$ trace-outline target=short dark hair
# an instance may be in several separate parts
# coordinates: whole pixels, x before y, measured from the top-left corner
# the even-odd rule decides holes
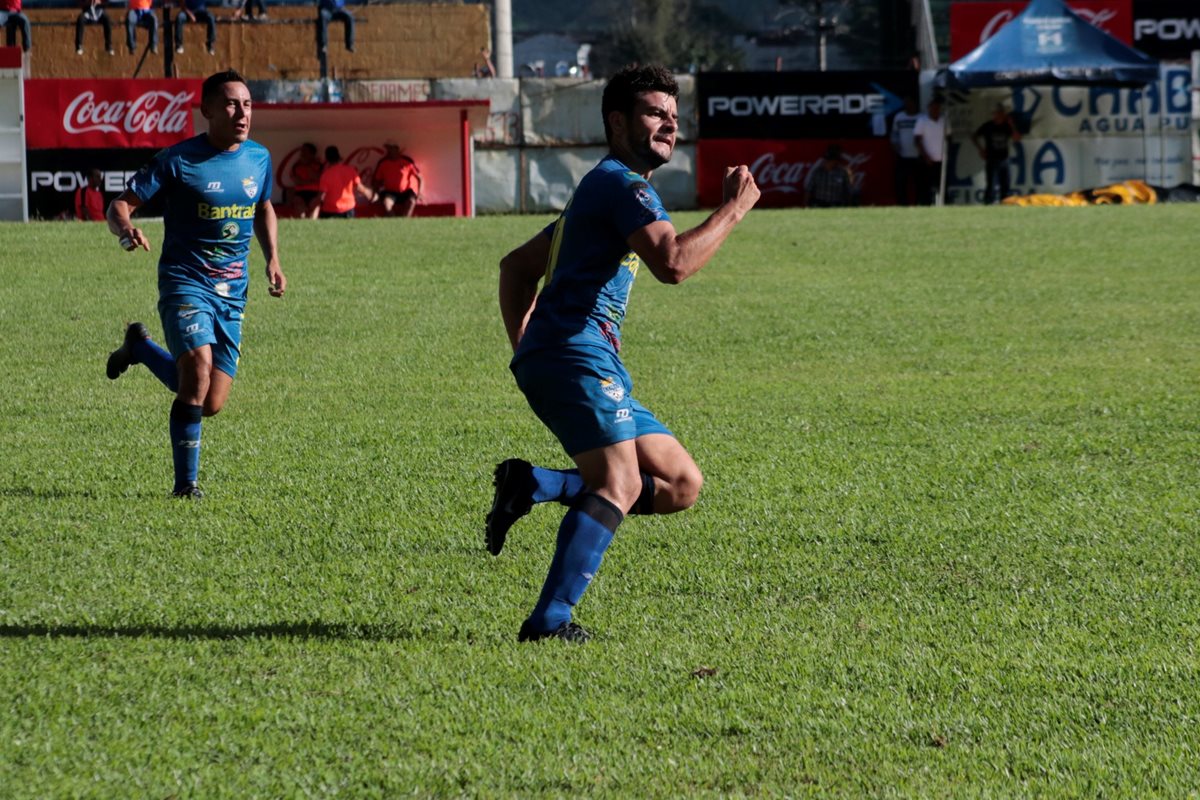
[[[335,163],[341,160],[340,150],[335,146],[330,145],[325,148],[325,155],[326,161]]]
[[[316,155],[317,153],[317,148],[315,144],[311,142],[306,142],[301,145],[301,149],[306,152]]]
[[[245,79],[236,70],[230,69],[212,75],[205,79],[202,86],[201,97],[201,103],[204,104],[212,97],[216,95],[220,87],[227,83],[241,83],[249,88]]]
[[[611,130],[608,118],[611,111],[618,111],[628,115],[632,113],[639,94],[650,92],[662,92],[678,99],[679,90],[677,81],[668,69],[660,65],[631,66],[619,70],[608,82],[603,93],[601,109],[606,138],[611,145]]]

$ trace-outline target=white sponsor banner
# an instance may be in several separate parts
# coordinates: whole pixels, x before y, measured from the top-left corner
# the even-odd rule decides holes
[[[490,101],[488,123],[486,127],[473,131],[473,137],[476,144],[485,146],[498,145],[520,145],[520,83],[518,79],[480,78],[462,78],[458,79],[439,79],[432,82],[431,88],[432,100],[486,99]]]
[[[1149,135],[1184,133],[1189,129],[1192,82],[1189,66],[1163,64],[1159,81],[1143,89],[1107,87],[1022,87],[976,90],[954,97],[950,112],[951,125],[956,134],[969,137],[980,125],[989,119],[996,104],[1003,103],[1020,120],[1027,121],[1029,135],[1045,138],[1130,136],[1140,138],[1145,130]]]
[[[560,211],[566,204],[580,179],[607,154],[607,147],[573,147],[540,150],[534,149],[525,150],[527,176],[525,184],[524,212]],[[651,181],[668,211],[696,208],[696,193],[694,176],[695,162],[695,145],[679,145],[676,149],[671,162],[655,171]]]
[[[568,78],[522,78],[520,103],[522,131],[525,145],[541,146],[552,145],[604,145],[606,141],[601,113],[601,103],[605,81]],[[676,75],[679,86],[678,108],[680,122],[679,141],[695,141],[697,132],[695,77],[688,75]]]
[[[1145,140],[1130,137],[1041,139],[1027,138],[1014,145],[1009,170],[1013,194],[1051,193],[1060,194],[1104,186],[1126,180],[1144,180],[1152,185],[1170,187],[1189,182],[1191,177],[1191,151],[1189,138],[1182,136],[1172,136],[1162,139],[1153,136]],[[951,146],[947,178],[947,201],[953,204],[984,202],[985,178],[983,162],[973,145],[956,142]]]

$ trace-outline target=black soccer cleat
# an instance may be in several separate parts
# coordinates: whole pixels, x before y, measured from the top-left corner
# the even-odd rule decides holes
[[[109,354],[106,367],[106,375],[111,380],[117,379],[133,362],[133,349],[137,341],[148,339],[149,334],[144,324],[140,322],[133,322],[128,325],[125,331],[124,340],[121,346]]]
[[[534,482],[531,463],[519,459],[507,459],[496,466],[494,473],[494,483],[495,491],[492,507],[485,520],[485,548],[494,556],[498,556],[504,545],[508,531],[515,522],[530,511],[533,505]]]
[[[544,639],[555,638],[577,644],[584,644],[591,638],[591,634],[580,625],[572,621],[567,621],[553,631],[536,631],[528,627],[528,622],[522,624],[518,634],[518,642],[536,642]]]
[[[182,487],[173,491],[172,496],[176,498],[181,498],[193,500],[198,500],[203,499],[204,495],[198,486],[196,482],[190,482]]]

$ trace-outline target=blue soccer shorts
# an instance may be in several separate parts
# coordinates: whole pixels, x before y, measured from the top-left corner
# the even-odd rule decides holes
[[[672,432],[632,396],[632,379],[618,358],[602,350],[538,350],[523,356],[511,366],[518,385],[534,412],[558,439],[569,457],[601,447],[649,434],[664,434],[673,436]]]
[[[234,378],[240,359],[240,345],[244,312],[240,309],[215,299],[194,294],[184,295],[163,296],[159,302],[159,310],[168,350],[176,360],[182,355],[205,345],[211,346],[214,367]]]

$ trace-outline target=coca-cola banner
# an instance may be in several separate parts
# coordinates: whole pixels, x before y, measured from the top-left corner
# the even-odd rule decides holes
[[[1154,58],[1170,60],[1190,60],[1192,50],[1200,50],[1200,4],[1193,0],[1134,0],[1133,46]]]
[[[989,39],[1024,10],[1028,2],[1014,2],[1010,1],[960,2],[950,3],[951,60],[956,60],[964,56]],[[1126,44],[1132,44],[1133,17],[1130,0],[1068,0],[1067,5],[1079,16]]]
[[[27,145],[29,149],[101,148],[164,148],[193,135],[192,107],[199,104],[202,81],[166,79],[146,80],[77,80],[38,79],[26,81]]]
[[[887,136],[887,118],[902,107],[904,95],[918,95],[918,72],[907,71],[806,72],[712,72],[698,75],[697,100],[699,115],[699,138],[704,139],[849,139]]]
[[[697,143],[697,189],[699,205],[713,208],[721,203],[724,167],[742,164],[748,165],[761,192],[760,207],[781,207],[807,205],[804,183],[809,171],[818,165],[832,141],[811,139],[780,141],[749,139],[703,140]],[[887,139],[840,139],[835,142],[842,147],[843,157],[853,173],[858,205],[889,205],[894,203],[894,154]]]

